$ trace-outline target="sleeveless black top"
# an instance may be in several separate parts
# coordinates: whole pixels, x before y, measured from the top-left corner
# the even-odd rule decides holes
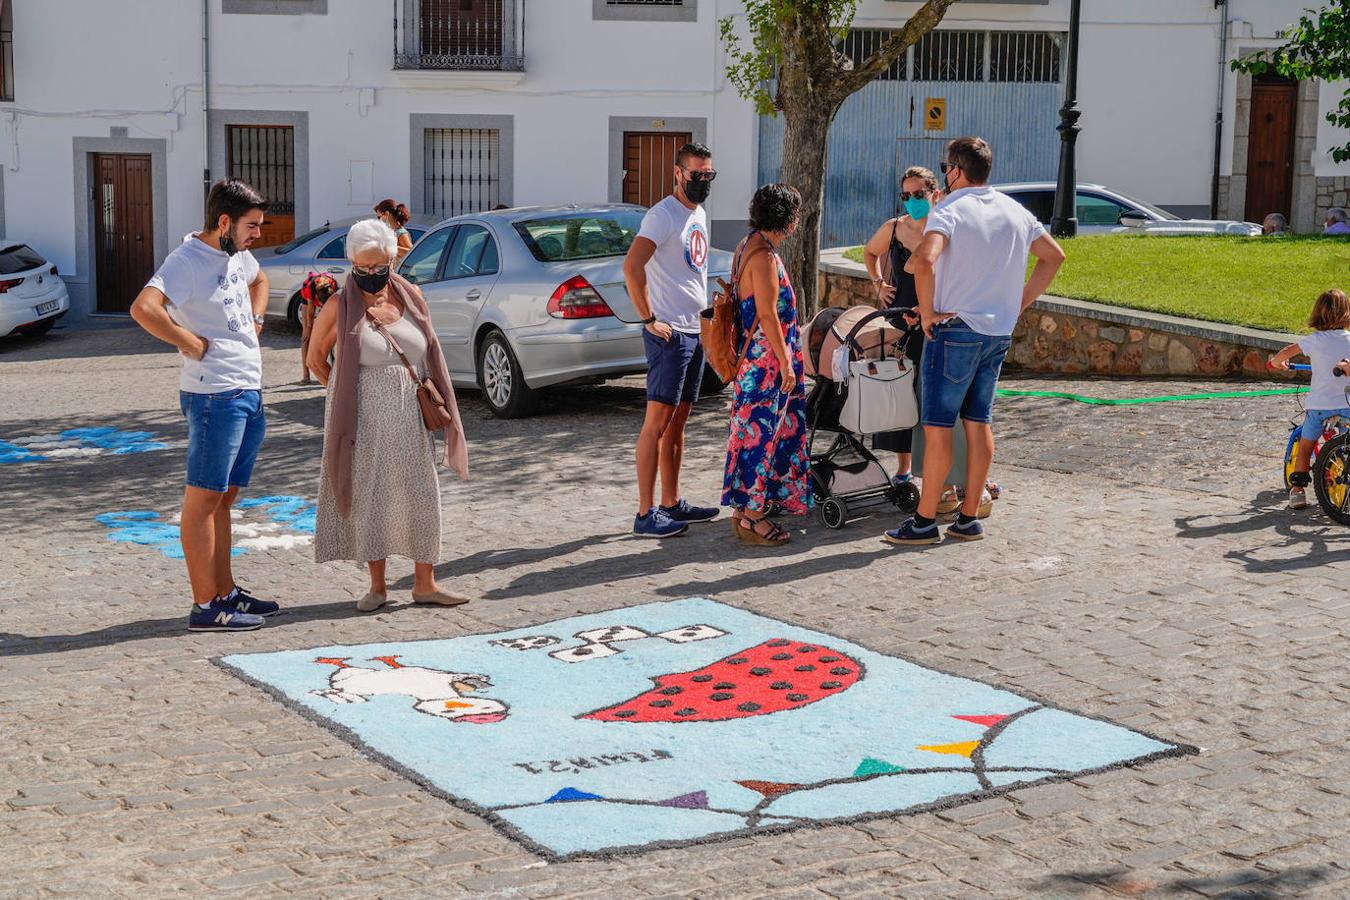
[[[896,289],[889,305],[890,308],[918,309],[918,300],[915,279],[913,274],[904,270],[912,254],[897,237],[898,217],[892,229],[889,251],[891,285]],[[912,360],[918,361],[922,350],[923,334],[922,330],[916,330],[910,337],[906,345],[906,355]]]

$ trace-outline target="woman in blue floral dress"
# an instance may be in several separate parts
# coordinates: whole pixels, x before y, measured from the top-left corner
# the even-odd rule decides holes
[[[801,195],[789,185],[772,184],[759,188],[751,202],[749,218],[753,232],[739,245],[734,274],[741,328],[751,342],[736,376],[722,504],[733,508],[732,525],[742,543],[765,546],[785,545],[791,535],[766,516],[771,506],[788,515],[805,515],[815,503],[808,476],[809,456],[802,354],[794,292],[776,248],[797,227]]]

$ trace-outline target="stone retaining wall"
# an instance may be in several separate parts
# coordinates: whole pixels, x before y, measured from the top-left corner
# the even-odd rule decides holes
[[[1029,371],[1052,373],[1178,376],[1298,377],[1266,369],[1267,361],[1297,336],[1201,321],[1071,299],[1046,296],[1035,303],[1019,320],[1008,362]],[[828,306],[877,305],[863,266],[844,259],[840,250],[822,251],[819,297]]]

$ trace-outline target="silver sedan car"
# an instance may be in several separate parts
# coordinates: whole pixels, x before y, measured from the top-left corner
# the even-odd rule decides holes
[[[254,255],[269,281],[268,316],[284,317],[295,327],[299,327],[299,290],[310,272],[331,274],[342,284],[351,266],[345,255],[345,237],[351,225],[370,215],[327,223],[278,246],[254,251]],[[414,243],[426,233],[430,221],[410,221],[406,227]]]
[[[422,288],[455,385],[480,388],[492,412],[505,419],[530,415],[537,407],[539,390],[548,386],[598,382],[645,371],[646,362],[639,316],[627,292],[622,271],[625,254],[638,232],[645,208],[633,205],[605,204],[586,207],[521,208],[460,216],[438,224],[418,242],[400,266],[399,273]],[[708,261],[708,283],[729,275],[731,253],[712,249]],[[721,390],[722,384],[709,369],[703,381],[706,391]]]
[[[1184,219],[1162,208],[1098,184],[1079,183],[1076,190],[1075,209],[1079,235],[1126,233],[1157,236],[1200,235],[1224,235],[1257,236],[1263,232],[1261,226],[1254,223],[1220,220]],[[1034,214],[1047,227],[1051,223],[1056,186],[1052,181],[995,185],[995,189],[1012,197]]]

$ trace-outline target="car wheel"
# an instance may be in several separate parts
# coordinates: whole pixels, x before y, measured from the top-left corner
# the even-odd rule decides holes
[[[286,318],[288,325],[296,331],[302,331],[302,324],[300,318],[300,307],[302,300],[301,294],[297,293],[291,299],[287,307]]]
[[[39,336],[47,333],[53,328],[57,320],[57,317],[52,317],[22,328],[21,333],[28,336]]]
[[[700,397],[713,397],[719,395],[725,390],[727,383],[722,380],[711,366],[705,363],[700,388]]]
[[[537,408],[538,394],[526,384],[521,368],[502,332],[492,331],[479,348],[477,367],[478,382],[488,406],[496,416],[507,419],[524,417],[533,414]]]

